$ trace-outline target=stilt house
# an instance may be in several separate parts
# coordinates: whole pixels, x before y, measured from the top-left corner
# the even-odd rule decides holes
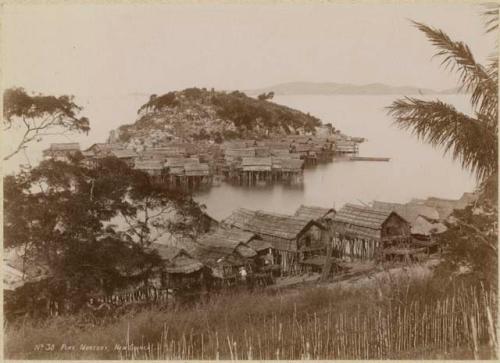
[[[206,277],[203,272],[204,266],[200,261],[192,257],[192,255],[183,249],[156,243],[153,243],[150,248],[157,251],[157,252],[164,262],[160,275],[154,282],[158,287],[173,289],[183,289],[188,290],[201,287],[205,282]]]
[[[388,248],[395,245],[407,245],[411,242],[410,231],[410,224],[396,212],[389,210],[378,210],[371,207],[351,204],[346,204],[337,213],[333,220],[333,226],[335,231],[334,242],[334,247],[337,257],[341,257],[348,256],[352,258],[368,259],[372,259],[380,255],[384,249]]]
[[[299,271],[299,266],[300,260],[304,258],[304,251],[308,251],[312,249],[325,249],[325,236],[323,232],[324,228],[322,225],[312,219],[260,211],[256,211],[240,208],[232,213],[223,223],[229,226],[254,233],[263,240],[271,244],[275,258],[276,263],[280,264],[282,272],[285,274],[295,273]]]
[[[295,213],[295,216],[303,218],[309,218],[314,220],[322,224],[326,228],[330,229],[333,222],[333,217],[334,219],[336,213],[335,209],[331,208],[326,208],[315,206],[309,206],[301,205]]]

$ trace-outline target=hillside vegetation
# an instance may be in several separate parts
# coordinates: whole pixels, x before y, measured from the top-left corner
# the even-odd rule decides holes
[[[134,124],[124,125],[110,135],[110,142],[128,143],[143,145],[152,141],[153,145],[177,139],[192,141],[201,140],[211,140],[218,142],[235,138],[261,138],[291,134],[314,133],[316,127],[321,125],[321,121],[317,118],[299,111],[271,102],[268,97],[252,98],[239,91],[229,93],[218,91],[194,88],[190,88],[182,91],[170,92],[160,96],[152,95],[149,100],[138,110],[139,118]]]

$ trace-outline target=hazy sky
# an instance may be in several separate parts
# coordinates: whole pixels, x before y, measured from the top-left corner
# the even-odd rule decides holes
[[[492,37],[485,36],[479,6],[467,4],[443,5],[422,4],[418,5],[404,4],[369,5],[365,4],[269,5],[178,5],[28,6],[6,7],[3,26],[4,86],[20,85],[30,90],[54,93],[118,95],[134,92],[155,93],[194,86],[234,89],[258,88],[280,82],[297,81],[325,81],[359,83],[381,82],[396,85],[411,85],[441,89],[455,86],[455,78],[439,69],[437,60],[430,62],[434,51],[422,34],[411,25],[408,18],[442,28],[453,38],[463,40],[470,45],[478,60],[483,60],[492,50]]]

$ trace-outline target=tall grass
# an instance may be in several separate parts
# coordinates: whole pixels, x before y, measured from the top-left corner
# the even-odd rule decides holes
[[[417,358],[425,351],[444,353],[460,348],[471,357],[478,357],[485,345],[490,352],[496,350],[496,296],[480,287],[454,286],[445,291],[427,282],[398,283],[391,287],[351,291],[311,288],[292,293],[273,295],[261,294],[256,296],[245,293],[219,296],[208,302],[186,309],[165,310],[151,309],[132,316],[125,316],[116,322],[105,326],[78,328],[72,318],[60,318],[42,325],[24,324],[8,327],[6,331],[6,358],[36,358],[167,359],[380,359],[404,357]],[[54,343],[55,349],[51,352],[34,351],[33,346],[37,343]],[[107,346],[107,351],[79,351],[79,344]],[[61,344],[76,344],[76,351],[68,352],[59,350]],[[122,349],[115,350],[117,343]]]

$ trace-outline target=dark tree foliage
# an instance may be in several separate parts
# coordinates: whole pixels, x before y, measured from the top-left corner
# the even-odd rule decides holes
[[[96,168],[83,166],[81,158],[76,157],[69,163],[51,160],[43,161],[38,167],[4,178],[4,246],[23,249],[26,263],[47,266],[50,273],[42,293],[79,302],[85,295],[97,292],[108,293],[134,282],[146,279],[161,262],[157,254],[146,249],[156,239],[154,230],[161,229],[174,233],[192,234],[198,232],[197,226],[204,212],[189,196],[166,189],[162,185],[152,184],[146,174],[129,168],[125,163],[115,158],[104,158]],[[112,218],[122,220],[121,227],[110,223]],[[167,213],[176,213],[177,218],[169,222]],[[40,293],[37,289],[20,289],[31,294]]]
[[[194,88],[188,88],[181,92],[187,97],[196,100],[202,98],[206,91],[203,90],[198,88],[192,87]]]
[[[458,276],[481,282],[489,288],[497,289],[498,269],[498,258],[497,207],[488,202],[469,206],[462,210],[455,210],[447,231],[439,235],[439,243],[444,249],[444,258],[437,271],[443,276]]]
[[[59,97],[42,95],[30,95],[22,88],[12,88],[4,91],[3,98],[4,107],[3,112],[3,117],[4,131],[12,129],[17,129],[22,128],[24,132],[23,137],[13,152],[4,157],[4,160],[8,160],[24,148],[32,141],[48,135],[61,134],[68,131],[87,132],[90,130],[89,121],[86,117],[77,117],[82,108],[74,103],[72,96],[63,95]]]
[[[274,96],[274,92],[271,91],[271,92],[259,94],[257,98],[258,98],[258,100],[264,101],[272,99]]]
[[[236,91],[229,94],[220,93],[212,97],[212,101],[216,107],[217,112],[219,116],[224,119],[231,120],[238,130],[254,130],[258,128],[266,129],[272,131],[278,131],[284,129],[286,133],[291,127],[295,130],[302,128],[307,132],[313,132],[317,126],[321,125],[320,120],[312,116],[303,114],[285,107],[268,102],[264,103],[261,101],[248,97],[243,93]]]
[[[175,92],[170,92],[160,96],[152,95],[147,103],[146,103],[139,108],[138,113],[140,113],[143,111],[159,111],[167,107],[176,107],[181,103],[177,100]]]
[[[231,122],[236,130],[224,130],[220,136],[224,139],[247,137],[264,137],[270,133],[291,133],[298,134],[302,132],[314,132],[317,126],[321,126],[321,121],[315,117],[287,107],[270,102],[274,95],[273,91],[260,95],[258,99],[248,97],[244,92],[234,91],[229,93],[197,88],[189,88],[182,91],[170,92],[160,96],[152,95],[147,103],[138,108],[139,115],[144,111],[149,111],[139,118],[135,124],[121,126],[119,137],[122,142],[126,142],[131,138],[130,130],[145,130],[158,128],[158,122],[162,115],[155,117],[154,112],[160,113],[166,109],[177,108],[179,113],[192,108],[196,110],[205,109],[215,110],[217,117],[225,122]],[[211,139],[215,141],[216,134],[208,130],[206,134],[196,130],[189,135],[195,140]],[[212,118],[210,111],[204,115]],[[186,116],[186,122],[190,122],[189,116]]]

